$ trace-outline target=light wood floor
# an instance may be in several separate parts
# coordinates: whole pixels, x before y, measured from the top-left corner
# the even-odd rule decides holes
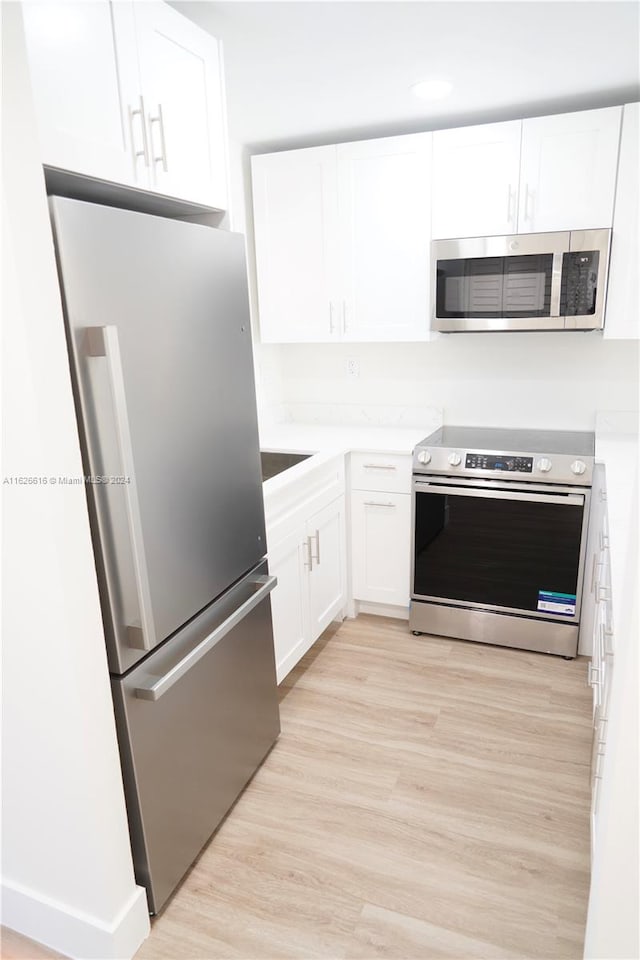
[[[399,958],[406,960],[521,958],[581,958],[589,879],[589,772],[591,737],[590,695],[586,683],[586,661],[568,662],[544,655],[411,635],[403,621],[362,616],[323,636],[281,687],[282,733],[278,743],[152,929],[135,960],[282,960]],[[54,956],[46,952],[19,953],[11,943],[5,956],[35,960]]]

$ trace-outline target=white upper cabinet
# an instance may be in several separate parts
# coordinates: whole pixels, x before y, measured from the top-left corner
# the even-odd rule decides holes
[[[521,135],[522,121],[511,121],[499,123],[437,131],[433,135],[433,170],[432,235],[434,239],[512,234],[516,232]]]
[[[335,285],[335,243],[337,210],[335,146],[297,150],[276,154],[253,156],[252,163],[254,222],[261,338],[263,342],[316,342],[333,339],[338,329],[339,318],[332,297],[332,290]]]
[[[640,104],[636,102],[624,106],[613,228],[612,247],[604,331],[604,338],[629,339],[640,339],[640,312],[638,290],[640,283],[639,217],[640,201],[639,189],[640,171]]]
[[[226,150],[223,87],[217,41],[163,2],[133,3],[128,0],[54,3],[25,3],[24,8],[25,30],[32,87],[39,129],[42,161],[45,165],[115,183],[150,190],[175,198],[221,209],[226,207]]]
[[[612,225],[620,126],[621,107],[603,109],[434,132],[432,216],[432,236],[436,239],[600,228]]]
[[[427,339],[429,310],[430,172],[431,134],[416,135],[254,156],[252,162],[254,221],[261,337],[263,342],[382,341]]]
[[[337,152],[340,265],[338,308],[342,337],[347,340],[391,341],[423,340],[427,337],[429,293],[428,261],[430,236],[431,133],[337,145]]]
[[[226,207],[225,127],[219,50],[216,39],[164,3],[139,2],[134,5],[141,83],[145,101],[152,187],[165,194],[221,208]]]
[[[132,124],[141,144],[142,132],[140,115],[130,117],[129,111],[139,108],[139,88],[132,3],[97,0],[89,3],[24,3],[23,8],[32,89],[38,121],[42,161],[50,166],[131,185],[146,185],[147,176],[142,162],[139,169],[132,137]]]
[[[612,223],[622,107],[603,109],[523,120],[518,233],[610,227]]]

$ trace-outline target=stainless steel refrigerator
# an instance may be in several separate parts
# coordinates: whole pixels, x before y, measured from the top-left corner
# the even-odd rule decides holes
[[[276,580],[268,574],[244,244],[242,236],[199,225],[58,197],[51,208],[83,454],[136,877],[147,889],[151,913],[158,912],[278,737],[279,719],[269,594]]]

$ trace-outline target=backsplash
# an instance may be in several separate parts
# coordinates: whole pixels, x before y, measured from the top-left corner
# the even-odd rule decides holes
[[[444,423],[554,429],[594,429],[597,411],[638,410],[638,343],[630,341],[606,341],[598,334],[566,333],[558,334],[470,334],[442,336],[429,343],[274,345],[256,345],[261,417],[277,421],[290,420],[332,423],[373,423],[377,425],[431,423],[429,411],[442,411]],[[356,361],[357,376],[349,375],[349,361]]]
[[[272,422],[279,423],[298,422],[303,423],[341,426],[404,427],[423,427],[427,433],[437,429],[443,422],[442,410],[433,407],[345,403],[290,402],[279,404],[272,409]]]

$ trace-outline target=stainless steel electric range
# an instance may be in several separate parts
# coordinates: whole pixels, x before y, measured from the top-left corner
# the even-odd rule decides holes
[[[426,633],[538,651],[574,658],[577,652],[587,528],[594,460],[594,434],[590,432],[539,431],[444,426],[417,445],[414,452],[412,490],[413,503],[410,628],[416,634]]]

